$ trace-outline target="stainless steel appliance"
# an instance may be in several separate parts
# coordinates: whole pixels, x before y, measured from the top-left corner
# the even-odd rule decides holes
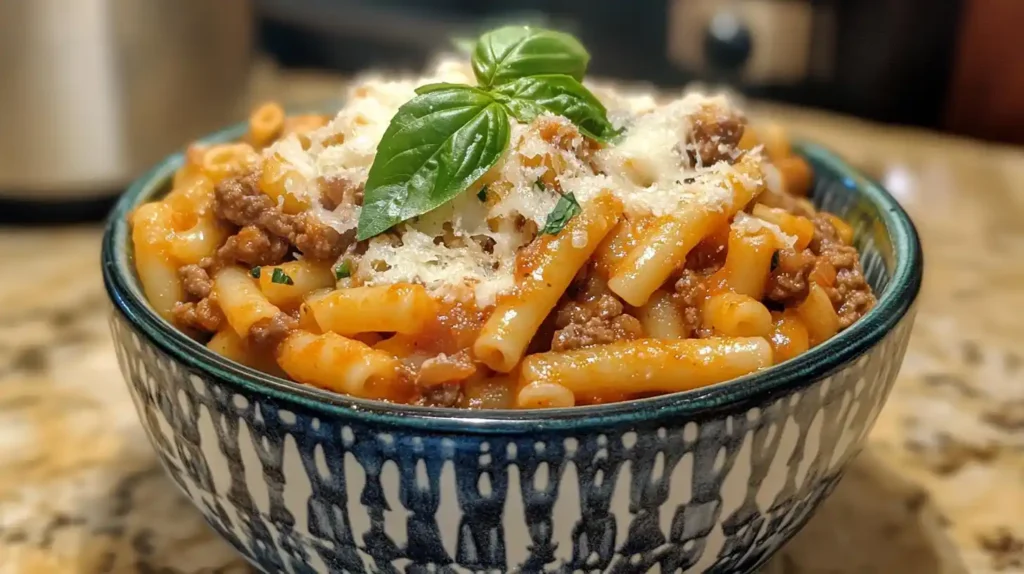
[[[674,86],[694,81],[728,84],[750,96],[826,108],[880,120],[937,127],[942,120],[963,0],[638,0],[630,2],[622,0],[257,0],[268,46],[283,62],[304,66],[319,64],[341,69],[357,69],[370,65],[414,67],[446,43],[449,35],[469,33],[497,21],[534,21],[564,29],[580,37],[592,54],[591,73]]]
[[[0,6],[0,201],[55,205],[94,200],[114,194],[155,161],[190,140],[237,118],[246,88],[252,40],[253,20],[250,0],[4,0]]]

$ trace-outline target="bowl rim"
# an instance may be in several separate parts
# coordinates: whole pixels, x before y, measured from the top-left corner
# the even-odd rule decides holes
[[[129,186],[107,218],[102,243],[101,261],[105,288],[115,308],[157,348],[186,366],[234,387],[237,392],[264,397],[343,419],[439,432],[502,433],[527,433],[636,424],[670,417],[683,421],[704,419],[726,411],[739,411],[808,386],[860,357],[885,337],[911,309],[920,289],[923,272],[923,256],[917,231],[907,213],[889,192],[820,145],[795,141],[794,150],[828,167],[849,187],[878,207],[897,258],[891,280],[875,307],[851,326],[826,342],[790,360],[762,371],[706,387],[618,403],[538,410],[477,410],[392,404],[338,394],[260,372],[217,355],[158,316],[147,303],[129,260],[127,213],[162,190],[184,159],[184,150],[166,157]],[[212,144],[239,139],[248,127],[243,122],[200,139],[197,143]]]

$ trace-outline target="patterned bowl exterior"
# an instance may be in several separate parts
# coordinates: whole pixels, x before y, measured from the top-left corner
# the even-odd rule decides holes
[[[702,390],[625,404],[557,411],[491,413],[393,407],[325,394],[228,363],[176,333],[147,309],[131,270],[124,216],[134,205],[160,191],[181,158],[172,158],[130,189],[112,217],[104,244],[104,275],[115,309],[110,323],[120,365],[144,427],[170,476],[221,535],[264,572],[398,573],[541,572],[751,572],[762,564],[807,521],[818,504],[835,488],[849,459],[857,453],[884,403],[904,356],[921,277],[922,259],[913,226],[892,198],[823,150],[807,145],[798,148],[816,166],[816,202],[854,222],[868,279],[881,295],[878,307],[849,330],[799,358],[762,373]]]

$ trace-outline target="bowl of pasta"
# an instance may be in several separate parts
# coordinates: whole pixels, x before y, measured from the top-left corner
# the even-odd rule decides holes
[[[582,81],[589,56],[577,40],[555,31],[513,25],[482,35],[467,61],[445,60],[423,78],[367,77],[355,82],[342,108],[323,115],[289,115],[275,103],[259,107],[246,123],[201,140],[159,164],[127,190],[110,217],[103,245],[103,277],[113,305],[111,327],[120,366],[144,428],[169,475],[221,536],[265,572],[753,572],[807,521],[862,444],[891,388],[906,349],[923,262],[914,226],[892,196],[822,147],[790,142],[785,131],[749,120],[726,97],[688,92],[674,99],[619,91]]]

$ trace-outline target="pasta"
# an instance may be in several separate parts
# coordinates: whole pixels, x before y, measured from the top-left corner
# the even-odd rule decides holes
[[[627,302],[636,306],[644,304],[653,292],[665,282],[675,269],[684,263],[687,255],[699,241],[708,235],[730,216],[744,207],[758,192],[753,186],[737,177],[729,177],[726,183],[729,187],[731,197],[727,206],[712,207],[700,204],[694,204],[683,207],[676,213],[662,217],[651,224],[651,228],[615,269],[609,280],[609,288]],[[738,168],[753,175],[753,162],[745,155]]]
[[[680,312],[669,293],[663,290],[659,290],[654,293],[647,303],[638,309],[638,316],[645,334],[650,337],[658,339],[681,339],[686,337],[686,328]]]
[[[213,281],[213,293],[231,328],[241,337],[247,337],[255,323],[271,320],[280,312],[279,308],[273,305],[261,291],[249,272],[237,267],[226,267],[216,274]]]
[[[184,299],[184,291],[177,277],[177,268],[169,253],[168,238],[171,234],[173,211],[171,205],[165,202],[143,205],[135,211],[132,217],[134,253],[136,270],[146,295],[150,303],[159,314],[165,318],[170,317],[175,303]]]
[[[498,304],[474,345],[475,355],[489,367],[499,372],[508,372],[517,364],[545,318],[553,308],[579,270],[587,261],[599,243],[617,222],[623,205],[609,195],[601,195],[579,216],[572,220],[560,234],[540,238],[529,254],[523,258],[526,262],[522,280],[517,287],[517,291]]]
[[[335,277],[330,265],[303,260],[282,263],[281,265],[261,267],[259,273],[259,287],[266,299],[273,305],[280,307],[297,307],[309,296],[318,290],[335,286]],[[274,283],[275,270],[280,270],[278,276],[282,273],[291,280],[286,283]]]
[[[372,398],[387,399],[400,398],[402,393],[398,360],[387,353],[373,349],[363,343],[349,339],[330,332],[318,335],[299,330],[292,333],[281,344],[277,353],[277,360],[284,371],[297,381],[342,393]]]
[[[772,364],[771,346],[764,338],[754,337],[669,341],[646,339],[585,348],[572,351],[535,354],[524,360],[522,378],[528,389],[532,385],[559,385],[572,392],[619,391],[630,393],[676,392],[705,386],[755,372]],[[557,396],[556,391],[544,391],[545,395]]]
[[[545,113],[527,122],[510,118],[509,144],[499,159],[454,196],[363,238],[365,214],[379,207],[372,195],[389,186],[399,190],[384,215],[409,209],[413,187],[434,191],[450,183],[428,163],[408,184],[369,181],[391,119],[423,83],[471,83],[474,73],[466,65],[446,63],[433,76],[414,81],[370,79],[357,83],[337,116],[288,116],[278,103],[253,109],[243,141],[189,146],[164,198],[138,207],[131,215],[134,262],[141,288],[155,312],[226,359],[304,385],[360,398],[434,407],[538,409],[604,404],[715,385],[789,360],[830,339],[869,311],[875,301],[854,248],[855,230],[839,218],[812,208],[813,170],[793,149],[785,130],[777,126],[751,126],[726,98],[691,94],[652,108],[608,91],[603,102],[623,132],[609,143],[592,138],[566,117]]]
[[[737,337],[760,337],[767,338],[772,332],[772,320],[769,310],[757,300],[749,296],[730,292],[725,292],[711,296],[706,300],[704,311],[704,322],[716,334]]]
[[[417,333],[436,315],[437,304],[421,285],[400,284],[390,286],[356,287],[335,290],[322,296],[311,299],[308,303],[318,324],[322,329],[348,335],[371,332]]]

